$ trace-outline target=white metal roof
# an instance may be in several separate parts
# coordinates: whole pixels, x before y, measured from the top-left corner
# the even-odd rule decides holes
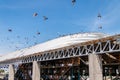
[[[92,40],[94,40],[109,36],[110,35],[108,35],[101,33],[97,33],[93,32],[95,33],[79,33],[71,35],[69,35],[57,38],[43,43],[33,46],[29,48],[21,49],[23,50],[16,51],[12,53],[6,54],[1,57],[0,56],[0,61],[2,61],[6,60],[20,57],[25,56],[32,54],[39,53],[37,52],[42,52],[51,50],[64,47],[79,43],[86,42]]]

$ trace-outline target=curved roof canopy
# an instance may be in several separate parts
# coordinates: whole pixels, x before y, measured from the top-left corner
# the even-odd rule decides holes
[[[12,53],[6,54],[1,57],[0,56],[0,61],[3,61],[15,58],[17,58],[33,54],[37,53],[51,50],[60,48],[76,44],[89,41],[92,40],[94,40],[102,38],[109,36],[110,35],[108,35],[101,33],[76,33],[78,34],[74,34],[61,37],[48,41],[37,45],[33,46],[29,48],[22,49],[18,51],[16,51]]]

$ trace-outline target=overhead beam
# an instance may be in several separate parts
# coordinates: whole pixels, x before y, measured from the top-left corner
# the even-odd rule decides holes
[[[112,55],[108,53],[105,53],[106,55],[112,59],[117,60],[117,58]]]

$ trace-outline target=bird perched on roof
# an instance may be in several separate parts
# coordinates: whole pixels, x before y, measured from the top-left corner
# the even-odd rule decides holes
[[[76,1],[77,0],[72,0],[72,4],[74,5]]]
[[[39,13],[34,13],[33,15],[34,17],[39,15],[37,14]]]
[[[44,16],[43,17],[44,20],[48,20],[48,17]]]

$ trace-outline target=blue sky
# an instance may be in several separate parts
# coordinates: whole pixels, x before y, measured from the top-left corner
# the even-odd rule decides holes
[[[41,43],[57,37],[60,35],[63,35],[76,33],[81,32],[101,32],[109,34],[119,34],[120,28],[120,0],[76,0],[76,1],[75,5],[72,5],[71,0],[0,0],[0,54],[3,54],[15,51],[16,50],[27,47],[32,46],[37,42],[37,43]],[[100,13],[102,17],[101,19],[98,19],[97,14]],[[47,16],[48,18],[48,20],[44,21],[43,18],[43,16]],[[34,17],[33,16],[34,12],[38,13],[38,16]],[[99,25],[102,25],[102,29],[101,30],[99,29],[98,28]],[[11,32],[8,32],[9,27],[10,28],[14,31]],[[35,34],[38,32],[42,33],[39,35]]]

